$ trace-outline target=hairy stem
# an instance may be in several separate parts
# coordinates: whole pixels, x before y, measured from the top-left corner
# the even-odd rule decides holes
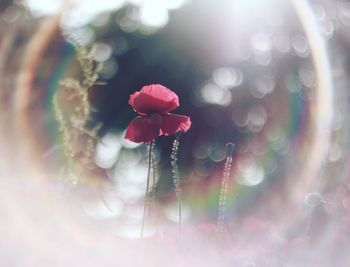
[[[156,190],[157,176],[156,161],[154,153],[154,149],[155,145],[153,145],[151,155],[151,161],[152,179],[152,183],[151,190],[150,194],[151,194],[152,201],[154,201],[155,197]]]
[[[172,147],[171,158],[172,171],[175,190],[178,206],[178,214],[180,231],[181,231],[182,217],[182,194],[180,181],[177,163],[177,156],[178,152],[179,142],[180,135],[177,135],[174,140]]]
[[[153,141],[149,144],[148,163],[148,168],[147,181],[145,197],[144,206],[143,216],[142,223],[141,234],[141,238],[143,238],[144,234],[144,227],[146,215],[148,209],[149,203],[149,192],[150,180],[151,168],[152,156],[152,152],[154,144],[154,141]]]
[[[230,174],[232,162],[232,156],[234,145],[233,143],[227,143],[226,146],[226,157],[224,169],[221,184],[219,200],[219,208],[217,221],[217,225],[219,233],[222,233],[224,229],[225,216],[226,208],[227,197],[228,185]]]

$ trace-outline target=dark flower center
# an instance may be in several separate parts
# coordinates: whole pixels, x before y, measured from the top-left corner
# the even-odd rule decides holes
[[[152,125],[160,127],[159,126],[161,125],[162,121],[163,120],[161,115],[157,113],[153,113],[155,114],[150,115],[148,119],[149,123]]]

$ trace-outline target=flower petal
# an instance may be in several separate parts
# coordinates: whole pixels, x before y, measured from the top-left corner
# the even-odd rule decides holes
[[[152,141],[161,134],[161,130],[160,130],[159,126],[153,123],[152,122],[149,117],[143,116],[138,116],[131,121],[127,129],[125,136],[125,138],[131,141],[138,143],[149,143]]]
[[[141,115],[149,115],[155,113],[166,113],[171,111],[175,109],[179,106],[179,101],[178,97],[174,92],[162,85],[158,84],[148,85],[143,87],[140,91],[136,92],[130,96],[129,103],[133,108],[135,112],[139,113]]]
[[[161,126],[162,135],[166,135],[166,136],[174,134],[181,131],[181,132],[185,132],[190,128],[191,124],[191,122],[190,117],[173,114],[162,114],[162,120],[160,128]]]

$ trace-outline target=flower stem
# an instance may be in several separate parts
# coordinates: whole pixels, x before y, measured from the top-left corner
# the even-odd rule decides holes
[[[155,145],[153,145],[151,153],[151,161],[152,179],[151,194],[152,201],[156,200],[155,199],[156,188],[157,176],[156,159],[155,160],[154,149]]]
[[[149,203],[149,194],[150,178],[151,166],[152,156],[152,152],[154,144],[154,141],[153,141],[149,144],[148,163],[148,168],[147,181],[145,197],[144,206],[143,217],[142,221],[141,236],[142,240],[144,236],[144,227],[146,215],[148,209]]]
[[[182,199],[181,195],[182,195],[180,180],[179,175],[177,163],[177,158],[179,143],[180,134],[177,134],[175,138],[172,146],[171,159],[172,171],[175,190],[178,205],[178,209],[179,227],[181,233],[182,217]]]
[[[225,163],[221,185],[219,200],[219,209],[217,222],[218,232],[222,233],[224,229],[225,216],[226,208],[227,197],[228,185],[230,175],[232,160],[232,156],[234,145],[233,143],[227,143],[226,146],[226,158]]]

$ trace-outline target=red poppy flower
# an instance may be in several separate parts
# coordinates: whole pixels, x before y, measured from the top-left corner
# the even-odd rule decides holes
[[[130,96],[129,103],[132,107],[134,111],[140,115],[132,120],[129,125],[126,132],[125,138],[138,143],[149,143],[159,136],[163,135],[168,136],[180,132],[185,132],[190,128],[191,124],[190,118],[188,116],[184,116],[168,113],[178,107],[179,107],[179,100],[177,95],[169,89],[159,84],[154,84],[152,85],[144,86],[140,91],[136,92]]]

